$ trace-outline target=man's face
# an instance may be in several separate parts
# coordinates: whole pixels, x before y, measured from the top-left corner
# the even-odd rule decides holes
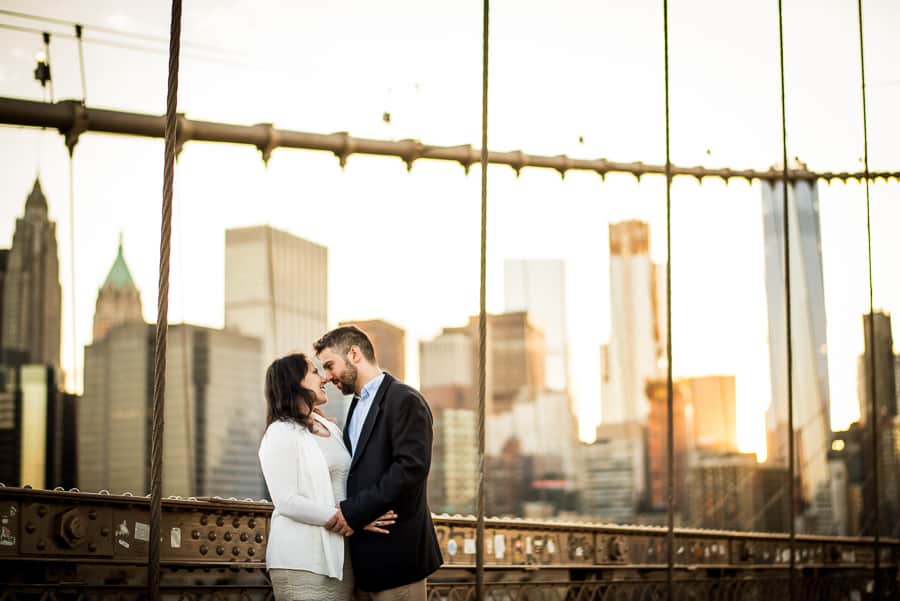
[[[352,354],[353,346],[347,355],[342,355],[335,349],[330,347],[322,350],[318,355],[325,373],[327,382],[332,382],[344,394],[354,394],[356,391],[358,376],[358,372],[356,367],[348,358]]]

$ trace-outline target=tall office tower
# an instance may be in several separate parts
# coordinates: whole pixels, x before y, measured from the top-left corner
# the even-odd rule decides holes
[[[685,521],[690,527],[726,530],[784,532],[788,530],[789,518],[789,496],[785,494],[788,484],[788,472],[783,468],[756,464],[755,454],[729,453],[708,453],[701,457],[689,470]]]
[[[235,332],[182,324],[169,327],[163,469],[164,495],[258,498],[263,491],[256,451],[264,427],[259,417],[263,412],[261,372],[251,368],[261,363],[261,341]],[[149,492],[149,465],[155,325],[127,323],[116,326],[85,349],[85,388],[78,415],[79,481],[82,489],[140,493]]]
[[[637,221],[628,221],[609,225],[610,267],[611,331],[609,344],[603,349],[602,421],[606,424],[646,420],[648,410],[648,403],[645,390],[646,382],[659,376],[662,371],[661,362],[665,354],[665,323],[659,320],[665,314],[660,309],[660,298],[664,299],[664,290],[660,290],[660,269],[651,262],[649,251],[650,235],[649,224]]]
[[[373,344],[379,366],[401,381],[405,381],[405,365],[406,361],[405,344],[405,332],[402,328],[381,319],[372,319],[356,321],[340,321],[338,326],[355,325],[365,331]]]
[[[311,353],[313,343],[327,330],[327,271],[328,263],[327,248],[267,225],[226,230],[225,281],[225,327],[262,339],[263,347],[261,362],[264,368],[275,358],[293,352]]]
[[[103,285],[98,292],[95,308],[93,328],[93,340],[98,340],[104,337],[113,326],[127,322],[143,322],[142,304],[139,290],[135,284],[123,255],[123,245],[120,237],[117,255]]]
[[[3,346],[2,348],[3,334],[4,296],[4,287],[6,276],[10,249],[0,249],[0,364],[3,360]]]
[[[872,385],[871,368],[872,359],[874,358],[874,387],[876,403],[880,418],[891,417],[898,415],[897,398],[897,369],[893,347],[891,315],[881,311],[863,315],[863,328],[865,343],[864,354],[858,358],[857,385],[861,423],[866,424],[871,414]],[[874,342],[870,333],[870,327],[874,329]]]
[[[863,446],[870,443],[866,440],[865,429],[859,422],[855,422],[845,431],[834,432],[829,458],[829,464],[832,471],[832,486],[835,492],[835,521],[838,527],[838,534],[842,536],[859,536],[862,532],[861,527],[864,515],[871,512],[872,508],[864,508],[863,491],[869,472],[864,464]]]
[[[527,499],[533,477],[532,467],[533,463],[532,457],[522,454],[518,439],[509,439],[499,455],[489,455],[485,457],[485,500],[486,514],[492,516],[522,516],[524,503]]]
[[[597,437],[594,443],[580,446],[583,480],[581,486],[581,513],[600,521],[622,524],[634,522],[644,488],[641,480],[644,474],[645,430],[641,423],[600,424],[597,429]]]
[[[531,323],[526,312],[515,312],[487,316],[486,349],[486,404],[488,414],[508,411],[518,397],[531,395],[546,388],[545,379],[545,354],[543,333]],[[444,334],[466,334],[473,343],[473,360],[471,364],[472,381],[477,384],[478,364],[479,316],[472,316],[466,326],[442,329]]]
[[[37,489],[61,486],[67,488],[75,487],[75,410],[77,397],[59,391],[57,383],[57,370],[52,366],[10,363],[0,366],[0,456],[4,457],[0,465],[0,481],[12,486],[30,485]]]
[[[647,440],[648,502],[650,509],[656,511],[666,509],[668,497],[668,429],[667,380],[652,380],[647,383],[647,395],[649,402],[649,412],[647,422]],[[680,381],[673,383],[673,425],[674,503],[676,508],[682,508],[686,498],[686,472],[688,464],[688,454],[691,449],[691,442],[688,432],[693,429],[693,415],[686,410],[687,403]]]
[[[546,385],[549,390],[564,391],[568,389],[568,377],[569,373],[567,335],[565,266],[562,260],[507,260],[504,264],[505,295],[504,296],[506,313],[526,311],[531,322],[543,332],[546,347],[545,368]]]
[[[471,409],[441,408],[434,411],[434,432],[432,458],[428,489],[430,506],[433,511],[439,513],[451,513],[472,514],[475,510],[474,502],[476,489],[477,455],[476,426],[475,412]]]
[[[59,263],[56,238],[55,223],[49,220],[47,201],[41,189],[40,182],[36,180],[32,191],[26,200],[24,217],[17,219],[13,242],[8,256],[3,291],[2,337],[0,349],[28,352],[28,361],[33,364],[44,364],[58,368],[60,359],[61,287],[59,280]]]
[[[793,361],[793,385],[795,444],[800,485],[798,495],[809,509],[801,531],[829,534],[830,515],[813,515],[815,507],[813,500],[822,488],[828,488],[829,477],[827,455],[831,440],[829,387],[827,359],[826,320],[822,264],[818,197],[815,184],[807,181],[797,181],[791,185],[789,193],[790,209],[791,314]],[[773,445],[768,448],[768,456],[775,465],[788,465],[787,414],[787,360],[785,294],[783,189],[781,185],[763,182],[762,187],[763,222],[765,241],[765,256],[772,401],[767,414],[767,425]]]
[[[736,419],[736,380],[734,375],[711,375],[705,376],[681,378],[677,381],[677,385],[685,400],[686,407],[690,407],[690,415],[687,434],[689,448],[723,452],[737,451]]]
[[[472,366],[477,359],[475,345],[471,337],[465,333],[443,333],[430,340],[419,342],[420,390],[433,410],[448,409],[475,409],[477,404],[475,381]]]

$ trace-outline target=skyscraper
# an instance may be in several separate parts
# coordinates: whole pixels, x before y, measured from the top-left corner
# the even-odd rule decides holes
[[[828,486],[829,476],[827,457],[831,439],[825,308],[818,198],[815,183],[797,180],[789,188],[791,285],[791,322],[792,330],[794,422],[798,472],[801,484],[800,495],[807,504],[811,504],[821,488]],[[764,181],[762,188],[766,288],[767,298],[772,399],[767,415],[767,427],[771,434],[769,439],[775,443],[768,450],[769,459],[779,465],[787,465],[787,361],[785,296],[783,187],[779,184]],[[803,530],[824,534],[830,532],[831,517],[826,515],[812,515],[807,511],[810,525]]]
[[[262,493],[262,477],[255,452],[264,426],[258,417],[262,412],[262,374],[251,366],[260,365],[261,341],[233,331],[175,324],[169,328],[163,470],[164,495],[258,498]],[[149,465],[151,430],[152,384],[155,325],[126,322],[110,329],[105,336],[85,348],[85,391],[79,407],[78,453],[80,486],[86,490],[130,491],[139,495],[149,490]]]
[[[647,381],[658,377],[662,371],[660,363],[665,345],[665,324],[660,322],[661,312],[659,303],[664,294],[660,289],[660,270],[651,261],[649,252],[650,236],[649,224],[637,221],[628,221],[609,225],[610,267],[611,331],[609,344],[603,350],[602,422],[607,423],[618,423],[647,420],[648,402],[645,389]]]
[[[895,356],[893,350],[892,324],[890,314],[878,311],[873,314],[863,314],[863,329],[865,344],[864,354],[859,357],[857,384],[860,414],[860,423],[866,424],[871,414],[872,384],[871,366],[874,358],[874,387],[876,403],[880,418],[891,417],[898,415]],[[870,326],[874,331],[874,341],[870,333]]]
[[[476,489],[477,457],[476,424],[475,413],[473,409],[441,408],[434,411],[434,431],[432,461],[428,489],[430,506],[434,512],[471,514],[475,512],[474,501]]]
[[[597,429],[596,442],[580,446],[583,475],[581,498],[582,513],[598,520],[621,524],[634,522],[638,504],[645,488],[643,480],[646,449],[644,427],[638,423],[601,424]]]
[[[225,327],[237,329],[245,334],[260,338],[263,343],[261,363],[263,369],[275,358],[291,352],[311,353],[313,343],[326,331],[328,290],[327,283],[328,254],[326,248],[270,226],[257,226],[226,230],[225,279]]]
[[[338,326],[355,325],[366,332],[374,347],[379,366],[401,381],[405,381],[405,332],[402,328],[381,319],[370,319],[368,320],[346,321],[339,322]]]
[[[711,375],[680,378],[677,382],[677,386],[685,398],[686,405],[690,407],[691,416],[687,434],[690,438],[688,446],[693,449],[702,449],[711,451],[728,452],[737,451],[736,419],[736,380],[734,375]]]
[[[95,308],[93,328],[93,340],[98,340],[104,337],[111,327],[126,322],[143,322],[142,306],[140,292],[135,284],[123,255],[123,245],[120,237],[117,255],[103,285],[98,292]]]
[[[508,313],[526,311],[529,319],[543,332],[546,352],[545,363],[545,374],[546,386],[549,390],[564,391],[568,389],[568,364],[565,269],[564,262],[560,260],[507,260],[504,264],[504,291],[505,311]]]
[[[28,363],[59,367],[60,359],[61,289],[59,279],[59,261],[57,251],[55,223],[49,220],[47,201],[41,189],[40,182],[36,179],[32,191],[26,200],[24,217],[17,219],[13,242],[7,260],[3,289],[2,339],[0,345],[2,349],[28,352]]]
[[[444,332],[430,340],[420,341],[419,348],[420,390],[433,410],[448,409],[467,409],[474,410],[477,404],[475,383],[476,379],[472,368],[476,360],[475,343],[467,333],[458,332],[450,333]]]

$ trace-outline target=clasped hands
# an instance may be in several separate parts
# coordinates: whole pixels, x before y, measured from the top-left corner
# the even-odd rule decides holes
[[[324,525],[325,528],[342,536],[347,537],[352,535],[354,531],[345,520],[340,505],[336,505],[337,511]],[[368,531],[381,534],[389,534],[389,531],[383,527],[392,525],[396,522],[397,514],[392,510],[388,510],[387,512],[363,528]]]

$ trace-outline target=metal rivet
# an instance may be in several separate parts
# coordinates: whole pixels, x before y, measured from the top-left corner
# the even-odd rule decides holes
[[[216,551],[217,554],[219,555],[223,555],[225,550],[223,546],[219,545],[221,546],[217,546]]]
[[[48,512],[48,510],[46,506],[42,505],[38,507],[37,512],[38,516],[42,518],[46,516]]]
[[[252,518],[248,521],[248,526],[251,530],[256,528],[256,520]]]
[[[196,540],[200,538],[200,531],[196,529],[194,529],[193,531],[192,529],[191,535],[192,539]]]
[[[42,540],[40,540],[36,545],[37,549],[43,551],[46,547],[46,541]]]
[[[247,541],[249,538],[248,534],[245,532],[240,534],[240,538],[241,542],[247,542]]]
[[[202,555],[206,555],[208,552],[208,546],[204,544],[202,544],[199,549],[199,550]]]
[[[34,533],[36,531],[37,527],[34,523],[29,521],[26,525],[25,528],[26,532],[30,534]]]
[[[100,531],[101,536],[105,537],[109,535],[110,531],[109,527],[103,526]]]
[[[208,516],[204,515],[200,517],[200,524],[205,526],[206,525],[208,524]]]
[[[254,556],[255,554],[255,550],[253,547],[249,547],[247,553],[249,556]]]
[[[208,534],[208,539],[211,541],[215,541],[217,537],[216,532],[214,531],[210,531]]]
[[[256,542],[258,543],[262,543],[264,539],[263,535],[261,534],[256,534],[255,539]]]
[[[236,528],[236,529],[240,527],[240,519],[236,517],[235,517],[232,522],[233,527]]]
[[[232,550],[232,554],[237,557],[240,553],[240,551],[239,547],[235,546]]]
[[[224,526],[225,521],[224,518],[225,517],[219,516],[216,521],[216,525],[220,527]]]
[[[231,532],[226,532],[223,537],[225,541],[231,541],[233,537],[232,536]]]
[[[90,543],[88,546],[88,550],[91,552],[96,552],[97,548],[97,545],[93,543]]]
[[[96,510],[92,509],[88,512],[88,516],[90,520],[96,520],[97,516],[97,514]]]

